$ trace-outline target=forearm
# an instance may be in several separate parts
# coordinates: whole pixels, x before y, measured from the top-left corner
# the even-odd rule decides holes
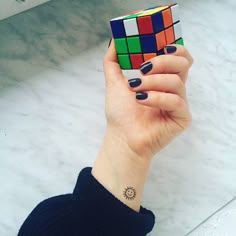
[[[92,171],[92,175],[110,192],[117,198],[125,204],[134,210],[138,212],[140,209],[141,201],[145,182],[150,163],[150,159],[148,158],[138,156],[137,154],[133,152],[117,132],[108,127],[105,134],[101,147],[93,167]]]

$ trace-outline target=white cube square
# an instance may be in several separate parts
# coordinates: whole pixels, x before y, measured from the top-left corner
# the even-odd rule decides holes
[[[178,23],[173,25],[174,30],[175,40],[177,40],[182,37],[182,30],[180,22],[178,22]]]
[[[177,5],[175,5],[171,7],[172,19],[173,23],[175,23],[179,21],[180,21],[179,6]]]
[[[130,36],[139,35],[138,27],[136,18],[134,18],[130,19],[124,20],[124,25],[126,33],[126,36]]]

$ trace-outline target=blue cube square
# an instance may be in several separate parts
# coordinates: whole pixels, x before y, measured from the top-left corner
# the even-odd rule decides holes
[[[152,35],[144,35],[140,36],[140,40],[143,53],[149,53],[157,51],[156,45],[155,36],[151,34]]]

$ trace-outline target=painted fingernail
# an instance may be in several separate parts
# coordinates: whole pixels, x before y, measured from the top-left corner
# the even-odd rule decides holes
[[[139,84],[140,86],[142,82],[141,79],[137,78],[133,79],[128,80],[128,82],[130,86],[130,87],[134,88],[139,86]]]
[[[153,66],[154,65],[150,62],[145,62],[145,63],[141,65],[140,69],[143,74],[145,74],[152,70]]]
[[[111,38],[108,45],[108,49],[110,47],[112,40],[112,38]]]
[[[136,99],[140,100],[144,100],[148,98],[148,93],[142,92],[137,92],[136,95]]]
[[[168,45],[169,46],[165,46],[166,52],[169,53],[173,53],[177,51],[177,50],[176,46]]]

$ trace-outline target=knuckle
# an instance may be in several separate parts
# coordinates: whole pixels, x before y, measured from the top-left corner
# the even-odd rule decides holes
[[[174,97],[174,103],[176,107],[182,107],[184,103],[182,98],[177,95]]]
[[[178,51],[180,56],[182,56],[188,60],[189,66],[189,67],[192,66],[193,62],[194,64],[194,60],[193,58],[190,54],[188,50],[187,50],[185,46],[179,45],[178,46]]]
[[[174,83],[173,81],[175,87],[180,88],[184,87],[183,86],[183,82],[179,75],[175,74],[173,75],[173,79]]]
[[[182,62],[183,68],[186,70],[188,70],[190,66],[191,66],[189,61],[185,58],[183,56]]]
[[[192,56],[190,54],[190,66],[192,66],[194,64],[194,60]]]
[[[183,56],[187,54],[186,53],[187,49],[182,45],[176,45],[178,54],[179,56]]]

